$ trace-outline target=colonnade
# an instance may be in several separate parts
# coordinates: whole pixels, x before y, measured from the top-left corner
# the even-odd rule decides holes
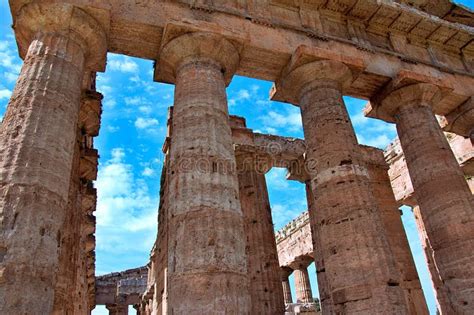
[[[268,312],[281,313],[284,298],[289,300],[288,289],[283,292],[274,249],[270,244],[274,238],[263,178],[250,173],[238,175],[228,116],[226,89],[240,62],[238,46],[221,36],[209,32],[180,33],[163,44],[156,67],[169,82],[175,84],[175,95],[169,169],[168,243],[167,282],[168,312],[172,314],[212,314],[223,306],[228,314],[248,314],[257,309],[254,303],[264,303]],[[82,10],[66,4],[31,5],[25,9],[25,18],[37,17],[38,23],[29,23],[25,28],[24,39],[30,42],[23,67],[2,124],[0,133],[1,211],[4,215],[1,243],[0,313],[15,314],[36,312],[50,314],[58,294],[57,285],[63,223],[66,218],[83,77],[86,72],[99,70],[107,49],[105,34],[95,20]],[[306,159],[310,162],[308,186],[312,195],[311,227],[318,240],[314,253],[323,263],[318,266],[318,280],[325,291],[324,300],[334,313],[371,313],[408,314],[412,309],[402,284],[403,276],[383,218],[383,210],[373,191],[369,167],[358,144],[342,97],[345,85],[351,80],[351,68],[339,61],[320,60],[301,64],[282,75],[282,92],[294,94],[300,108],[307,148]],[[474,212],[471,193],[432,111],[433,104],[439,100],[439,88],[429,83],[417,83],[387,91],[380,105],[394,118],[420,207],[420,212],[433,252],[433,258],[447,293],[446,308],[460,314],[473,312],[474,307]],[[297,299],[306,300],[310,294],[307,270],[303,266],[294,270],[298,284]],[[44,23],[44,11],[54,15],[60,23]],[[16,23],[27,23],[20,17]]]

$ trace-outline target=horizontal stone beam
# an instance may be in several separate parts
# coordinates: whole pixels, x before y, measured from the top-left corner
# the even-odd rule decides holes
[[[96,290],[95,301],[97,305],[115,304],[124,305],[133,305],[140,302],[140,295],[145,293],[148,274],[148,267],[138,267],[140,268],[131,269],[120,272],[116,272],[96,277]]]
[[[452,23],[408,6],[389,1],[350,0],[338,1],[317,1],[313,3],[294,1],[198,1],[193,0],[169,1],[139,0],[130,5],[128,0],[106,1],[100,2],[93,0],[67,0],[63,2],[72,4],[84,10],[96,19],[106,32],[108,40],[108,51],[153,60],[158,60],[162,43],[180,34],[199,31],[217,33],[227,38],[239,49],[240,61],[237,74],[270,81],[276,80],[296,50],[299,46],[312,58],[324,58],[350,61],[359,60],[362,67],[355,72],[353,81],[344,93],[351,96],[370,99],[384,86],[401,72],[406,71],[437,79],[441,85],[449,88],[457,101],[442,107],[444,114],[453,110],[474,93],[473,63],[474,55],[473,28],[466,25]],[[31,1],[21,0],[11,0],[10,4],[14,23],[22,6]],[[25,55],[27,47],[20,40],[19,45],[21,57]],[[14,24],[15,30],[20,37],[22,30]]]

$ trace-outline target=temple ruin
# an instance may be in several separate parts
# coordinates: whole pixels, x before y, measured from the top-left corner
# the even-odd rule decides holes
[[[0,314],[89,314],[96,305],[105,305],[111,314],[125,315],[131,305],[141,314],[429,314],[400,215],[400,205],[410,206],[414,212],[441,314],[474,314],[474,207],[472,194],[474,122],[474,13],[447,0],[113,0],[9,0],[19,55],[25,60],[0,128]],[[163,149],[165,156],[161,181],[157,238],[147,266],[95,277],[95,218],[98,153],[93,140],[99,133],[103,99],[95,84],[97,72],[105,71],[108,51],[155,61],[154,81],[175,85],[175,101],[168,114],[168,132]],[[235,74],[274,82],[269,98],[301,108],[304,140],[257,133],[247,127],[245,118],[228,115],[226,88]],[[288,169],[288,180],[301,181],[305,186],[309,210],[275,234],[264,174],[275,166]],[[365,116],[396,124],[398,138],[385,151],[358,144],[342,96],[349,96],[367,100]],[[307,268],[315,262],[320,301],[314,301]],[[288,278],[293,273],[297,296],[291,294]]]

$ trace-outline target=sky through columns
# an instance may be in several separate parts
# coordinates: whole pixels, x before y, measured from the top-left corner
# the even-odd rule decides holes
[[[99,175],[95,185],[98,189],[96,268],[97,275],[141,266],[147,263],[151,247],[156,238],[159,185],[163,156],[161,149],[165,137],[167,109],[173,102],[173,86],[153,82],[153,66],[151,61],[109,54],[106,73],[98,75],[97,90],[104,94],[102,125],[99,137],[94,140],[100,154]],[[230,113],[247,118],[247,126],[257,132],[303,138],[299,109],[291,105],[268,101],[268,92],[272,83],[236,76],[227,90]],[[304,184],[285,180],[285,169],[274,168],[266,176],[275,229],[279,229],[307,208]],[[22,63],[18,56],[15,40],[10,26],[12,22],[7,0],[0,0],[0,118],[3,116]],[[396,135],[395,126],[377,120],[365,118],[361,112],[366,101],[344,97],[359,143],[384,148]],[[408,208],[403,208],[403,220],[414,256],[431,313],[435,315],[435,303],[413,216]],[[317,292],[314,264],[308,268],[314,296]],[[93,314],[108,314],[104,307],[97,307]],[[456,1],[473,8],[474,0]]]

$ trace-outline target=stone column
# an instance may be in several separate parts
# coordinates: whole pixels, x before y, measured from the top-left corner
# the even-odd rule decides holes
[[[432,282],[433,289],[436,299],[438,308],[442,314],[448,314],[453,313],[453,309],[451,308],[447,294],[446,289],[442,282],[436,265],[434,259],[433,250],[430,244],[423,221],[421,215],[419,206],[412,207],[412,209],[417,227],[420,240],[422,246],[428,269],[430,273],[430,278]]]
[[[313,300],[308,271],[307,272],[307,267],[303,265],[299,265],[294,270],[293,274],[294,274],[295,285],[296,297],[296,303],[311,303]]]
[[[307,148],[306,157],[317,212],[315,216],[316,220],[311,220],[313,231],[317,230],[320,237],[321,251],[314,255],[321,255],[324,260],[326,276],[335,312],[352,313],[371,313],[374,309],[381,313],[402,314],[408,313],[403,291],[395,280],[401,277],[395,266],[395,261],[386,238],[377,203],[371,191],[367,167],[361,157],[361,152],[342,97],[342,86],[351,76],[351,72],[344,64],[331,61],[319,61],[298,66],[282,77],[282,92],[292,96],[300,106]]]
[[[314,205],[314,198],[313,193],[311,187],[311,182],[307,181],[305,184],[306,193],[310,222],[312,241],[314,252],[314,258],[316,270],[317,279],[318,283],[319,295],[321,311],[325,314],[333,314],[333,305],[331,295],[331,291],[328,283],[325,265],[322,253],[321,239],[319,235],[319,229],[314,229],[317,225],[317,210]]]
[[[244,218],[244,226],[247,239],[246,253],[247,257],[248,275],[250,283],[251,310],[251,314],[284,314],[284,303],[279,271],[280,270],[277,251],[271,211],[265,178],[265,172],[257,168],[257,163],[256,156],[251,153],[247,154],[240,152],[236,152],[238,168],[238,173],[240,200],[242,211]]]
[[[405,297],[409,310],[409,314],[428,315],[428,310],[418,275],[401,218],[401,211],[398,207],[391,185],[388,173],[389,167],[384,158],[383,150],[365,146],[361,146],[368,166],[369,175],[373,193],[379,206],[380,216],[384,226],[384,232],[387,238],[397,266],[401,276],[399,280],[400,286],[404,291]]]
[[[293,303],[291,289],[289,281],[289,278],[290,274],[294,271],[290,268],[286,267],[282,267],[280,270],[281,279],[283,292],[284,302],[285,304],[289,304]]]
[[[106,305],[106,309],[109,311],[109,315],[128,315],[128,305],[111,304],[107,304],[109,305]]]
[[[227,107],[226,88],[238,64],[239,56],[233,44],[218,36],[205,33],[193,33],[177,37],[165,45],[160,54],[157,71],[163,75],[161,80],[176,83],[173,116],[173,134],[170,145],[170,163],[168,171],[169,189],[168,229],[169,233],[168,262],[168,312],[174,314],[216,314],[224,311],[234,314],[247,314],[251,311],[247,273],[246,244],[239,195],[237,174]]]
[[[433,113],[432,108],[440,99],[440,91],[436,86],[428,84],[413,84],[393,91],[382,100],[382,108],[387,112],[392,114],[395,119],[398,133],[410,176],[413,184],[415,197],[420,207],[420,213],[425,226],[428,238],[433,250],[434,261],[438,269],[441,280],[445,287],[452,310],[457,314],[466,314],[474,312],[474,238],[474,215],[473,196],[455,157]]]
[[[90,49],[91,45],[105,57],[106,48],[105,37],[96,21],[83,11],[68,4],[41,4],[33,3],[22,8],[19,15],[14,17],[17,40],[21,51],[27,51],[22,69],[0,129],[0,212],[3,218],[0,240],[0,314],[51,314],[58,281],[59,255],[63,241],[62,229],[68,208],[68,198],[80,101],[82,80],[86,68],[94,67],[96,60]]]

